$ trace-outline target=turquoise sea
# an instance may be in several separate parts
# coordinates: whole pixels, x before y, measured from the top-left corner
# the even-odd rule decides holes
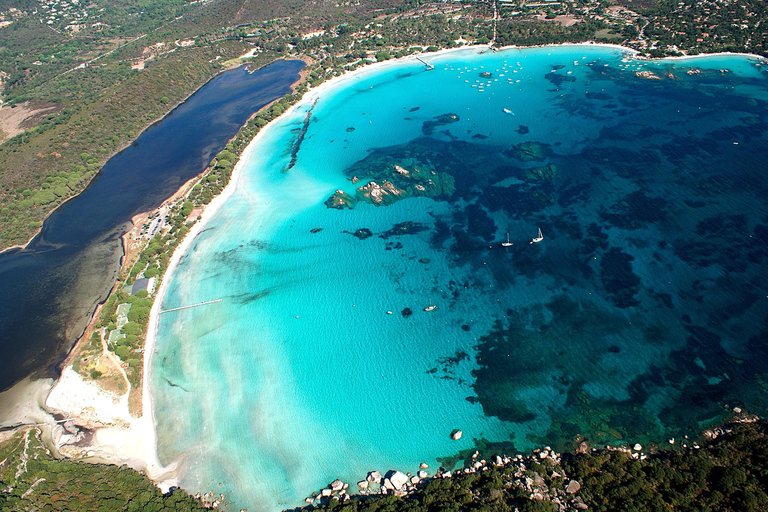
[[[596,444],[655,443],[697,433],[738,406],[762,415],[768,408],[768,175],[768,65],[745,55],[645,62],[611,46],[561,46],[492,52],[477,48],[425,56],[434,70],[413,58],[347,75],[273,124],[251,153],[233,195],[203,229],[181,261],[163,300],[163,309],[221,298],[223,302],[161,315],[151,377],[162,462],[187,457],[181,484],[190,491],[225,493],[233,510],[273,511],[302,505],[305,497],[338,477],[354,486],[369,470],[417,471],[420,461],[447,468],[472,450],[512,452],[547,445],[566,450],[578,435]],[[330,209],[325,203],[338,189],[352,195],[371,180],[411,191],[380,207],[361,198],[352,209]],[[464,431],[458,442],[449,437],[455,428]],[[532,245],[540,227],[545,240]]]

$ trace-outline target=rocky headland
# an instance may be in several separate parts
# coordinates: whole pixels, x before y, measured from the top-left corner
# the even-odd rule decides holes
[[[339,480],[306,498],[307,507],[293,511],[328,510],[336,509],[360,512],[458,510],[521,512],[559,512],[583,510],[607,511],[624,510],[728,510],[763,511],[768,500],[768,485],[763,477],[768,457],[768,423],[735,407],[732,423],[705,431],[699,441],[681,439],[673,449],[661,450],[636,444],[592,448],[585,442],[575,442],[573,452],[561,455],[549,447],[538,449],[527,455],[507,456],[469,452],[461,469],[450,471],[440,468],[433,472],[425,462],[421,464],[415,474],[392,470],[386,472],[372,471],[354,487]]]

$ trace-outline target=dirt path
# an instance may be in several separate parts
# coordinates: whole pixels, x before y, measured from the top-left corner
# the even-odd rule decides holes
[[[127,386],[127,393],[130,393],[131,389],[131,385],[126,374],[121,365],[121,361],[113,352],[108,349],[106,341],[104,337],[104,333],[105,329],[103,328],[99,330],[100,339],[102,346],[102,353],[101,357],[102,361],[107,360],[119,371],[123,378]]]

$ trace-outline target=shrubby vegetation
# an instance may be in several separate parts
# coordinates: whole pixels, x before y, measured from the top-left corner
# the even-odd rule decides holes
[[[669,510],[697,512],[710,511],[758,512],[768,510],[768,421],[733,424],[725,428],[726,432],[715,439],[702,443],[701,447],[654,453],[643,460],[627,451],[607,449],[563,455],[561,464],[563,473],[580,483],[579,497],[590,511],[654,511]],[[356,496],[344,503],[331,499],[319,506],[307,507],[301,510],[321,510],[341,512],[416,512],[442,510],[513,511],[557,511],[553,502],[533,500],[518,487],[504,484],[513,469],[491,467],[487,471],[431,481],[409,496]],[[524,475],[530,477],[537,472],[543,477],[550,475],[552,468],[537,468],[534,463]]]
[[[179,489],[164,495],[147,477],[125,466],[94,464],[54,458],[41,441],[39,432],[36,428],[16,433],[11,439],[0,444],[0,510],[8,511],[75,512],[104,512],[127,511],[158,512],[167,511],[194,512],[206,510],[200,501]]]

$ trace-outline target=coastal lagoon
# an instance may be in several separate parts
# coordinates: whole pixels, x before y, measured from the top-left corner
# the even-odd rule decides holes
[[[4,362],[0,377],[0,390],[4,390],[25,377],[59,377],[55,366],[64,359],[89,322],[98,303],[104,301],[115,283],[123,251],[120,237],[130,229],[132,216],[155,209],[186,182],[204,171],[213,156],[220,151],[254,112],[289,92],[304,65],[301,61],[281,61],[249,73],[242,67],[219,74],[161,120],[149,127],[130,145],[108,161],[85,191],[58,207],[45,221],[39,234],[23,249],[13,249],[0,254],[0,344],[0,358]]]
[[[270,511],[302,505],[304,497],[338,477],[354,485],[370,470],[416,471],[420,462],[447,468],[479,447],[485,455],[550,445],[558,450],[571,448],[577,436],[595,444],[657,443],[696,434],[738,406],[762,415],[768,407],[768,274],[763,270],[768,256],[768,73],[764,62],[747,56],[720,56],[645,62],[616,47],[582,45],[491,51],[475,48],[423,56],[434,69],[415,59],[371,67],[332,82],[271,125],[246,153],[234,192],[192,242],[168,284],[161,306],[165,309],[218,299],[222,302],[161,314],[151,376],[161,461],[186,460],[181,483],[189,491],[224,493],[235,507]],[[461,440],[450,439],[453,429],[463,430]],[[541,228],[543,241],[531,244]]]

